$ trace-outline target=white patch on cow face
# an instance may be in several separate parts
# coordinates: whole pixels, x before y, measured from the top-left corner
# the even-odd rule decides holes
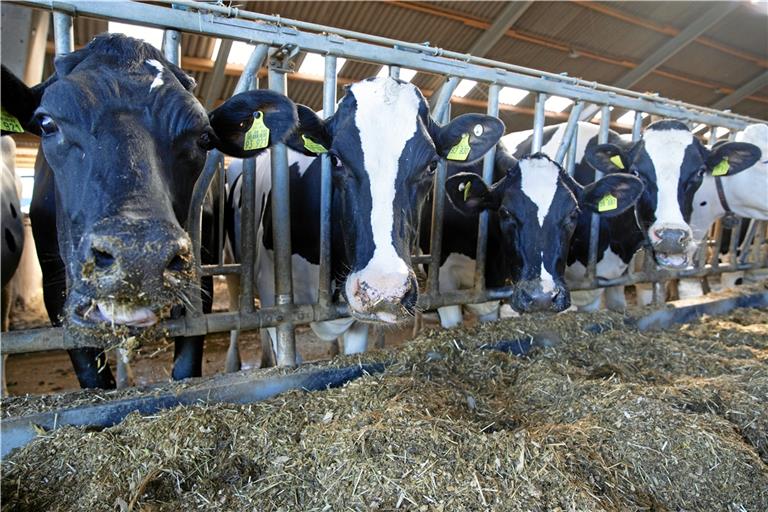
[[[417,130],[420,101],[414,86],[410,84],[400,84],[389,78],[380,78],[353,84],[350,89],[356,100],[355,123],[359,131],[365,170],[368,174],[372,201],[371,224],[374,246],[373,257],[363,269],[350,275],[347,284],[347,296],[353,309],[363,309],[361,298],[357,296],[357,281],[365,283],[366,293],[375,295],[366,299],[385,300],[401,297],[408,289],[410,274],[409,267],[397,254],[392,236],[394,226],[395,186],[399,168],[399,160],[407,142],[413,137]]]
[[[158,72],[156,76],[150,86],[150,93],[156,88],[160,86],[164,83],[162,76],[165,68],[158,60],[154,59],[147,59],[146,63],[156,69]]]
[[[649,236],[652,241],[658,241],[655,230],[666,229],[684,229],[690,237],[690,229],[683,217],[678,198],[678,190],[683,162],[686,150],[693,142],[693,136],[690,131],[678,129],[668,130],[648,130],[642,135],[646,151],[655,168],[656,183],[658,188],[655,214],[656,220],[649,230]]]
[[[559,169],[552,161],[542,158],[522,159],[519,164],[521,175],[521,190],[537,207],[537,216],[539,228],[543,228],[545,218],[549,211],[557,190],[559,179]],[[544,255],[543,250],[541,254],[540,274],[541,288],[544,293],[548,293],[555,289],[554,279],[544,266]]]

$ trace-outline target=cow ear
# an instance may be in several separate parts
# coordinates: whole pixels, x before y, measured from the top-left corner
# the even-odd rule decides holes
[[[307,156],[315,156],[327,152],[332,143],[332,136],[327,128],[327,124],[323,119],[316,115],[314,111],[305,105],[297,104],[297,109],[299,122],[297,128],[289,137],[286,142],[289,147],[294,150]]]
[[[741,142],[727,142],[714,147],[712,151],[706,159],[706,166],[709,172],[714,176],[728,176],[736,174],[753,166],[761,157],[761,150],[753,144]]]
[[[504,132],[505,127],[501,120],[495,117],[479,114],[465,114],[456,118],[446,125],[441,127],[433,124],[432,135],[438,154],[449,161],[453,161],[465,163],[471,163],[481,158],[492,148],[497,144]]]
[[[628,165],[628,160],[622,149],[613,144],[599,144],[601,145],[588,146],[585,151],[585,157],[590,166],[599,171],[605,174],[620,172],[626,172]]]
[[[633,175],[618,173],[616,174],[609,174],[597,181],[587,186],[582,190],[580,203],[584,207],[603,216],[610,217],[621,214],[634,205],[642,193],[644,187],[642,181]]]
[[[26,85],[3,65],[0,87],[2,91],[0,98],[2,102],[2,112],[0,112],[0,119],[2,134],[19,133],[26,131],[37,135],[41,134],[39,126],[33,120],[35,111],[40,106],[44,90],[56,80],[55,74],[43,83],[31,88]]]
[[[209,114],[209,121],[215,135],[213,146],[228,155],[240,158],[247,158],[255,156],[270,146],[285,141],[286,137],[295,129],[297,122],[297,114],[295,104],[284,95],[268,90],[255,90],[235,95]]]
[[[457,210],[466,215],[475,215],[486,209],[496,209],[500,206],[499,194],[496,194],[494,188],[489,188],[478,174],[466,172],[455,174],[446,180],[446,192],[450,201]]]

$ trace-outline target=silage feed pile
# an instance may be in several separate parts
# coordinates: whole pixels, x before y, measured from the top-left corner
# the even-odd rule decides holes
[[[616,314],[532,316],[471,328],[426,333],[390,357],[396,360],[384,373],[364,377],[338,389],[310,393],[296,391],[255,405],[179,407],[148,418],[132,415],[117,426],[97,432],[67,427],[44,435],[10,457],[2,466],[2,510],[286,511],[395,510],[434,511],[496,510],[503,511],[766,511],[768,501],[768,311],[741,310],[720,318],[708,318],[672,331],[642,333],[624,325],[622,316]],[[502,339],[523,339],[538,332],[535,349],[524,358],[477,346]],[[375,353],[349,362],[383,357]]]

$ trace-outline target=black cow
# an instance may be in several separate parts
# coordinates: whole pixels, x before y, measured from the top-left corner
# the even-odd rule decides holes
[[[485,282],[489,288],[513,284],[514,290],[509,304],[518,312],[541,310],[561,311],[570,307],[570,296],[563,277],[570,240],[580,211],[595,212],[608,217],[617,215],[631,207],[642,191],[642,183],[635,176],[615,175],[600,180],[586,187],[580,186],[556,163],[542,153],[524,156],[518,161],[500,145],[496,149],[493,187],[488,187],[481,178],[481,165],[465,166],[449,164],[446,191],[451,204],[445,209],[440,275],[439,279],[441,291],[473,286],[477,240],[478,214],[484,210],[490,211]],[[458,305],[438,309],[443,327],[451,327],[461,322],[461,310]],[[498,313],[498,302],[471,307],[481,315],[481,320],[494,319]],[[422,230],[422,250],[429,252],[429,230]],[[429,226],[429,219],[424,215],[422,225]]]
[[[297,120],[295,105],[284,96],[266,90],[239,94],[208,114],[192,93],[195,81],[149,44],[121,35],[103,34],[91,41],[85,48],[55,59],[55,75],[30,90],[3,67],[3,108],[17,117],[28,131],[42,137],[30,215],[44,276],[45,303],[53,324],[63,323],[70,334],[86,341],[109,334],[116,324],[139,334],[172,307],[178,315],[184,291],[190,284],[199,282],[188,236],[184,231],[192,189],[205,161],[208,150],[215,148],[237,157],[255,156],[271,143],[282,141],[295,127]],[[115,382],[99,348],[86,348],[69,351],[82,387],[113,387]],[[201,375],[203,337],[176,339],[173,379]],[[203,236],[209,248],[216,246],[212,223],[208,217]],[[206,311],[211,308],[211,279],[203,282]],[[204,253],[203,262],[215,255]]]

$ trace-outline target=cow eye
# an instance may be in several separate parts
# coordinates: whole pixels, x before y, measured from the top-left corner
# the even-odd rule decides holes
[[[197,143],[200,148],[207,151],[212,147],[212,142],[211,133],[208,131],[204,131],[199,137]]]
[[[506,207],[502,206],[498,209],[498,213],[501,219],[511,221],[509,220],[514,220],[512,216],[512,214]]]
[[[48,115],[43,115],[40,117],[39,124],[42,132],[44,136],[51,135],[58,132],[58,126],[56,122]]]

